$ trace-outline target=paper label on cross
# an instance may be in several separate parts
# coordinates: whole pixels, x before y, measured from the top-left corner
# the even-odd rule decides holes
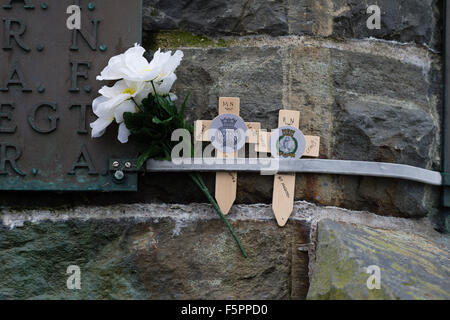
[[[195,123],[195,137],[196,141],[210,142],[210,137],[208,131],[211,126],[212,120],[197,120]],[[258,144],[258,137],[260,134],[261,124],[256,122],[246,122],[247,127],[248,129],[247,133],[248,137],[247,138],[247,143]]]
[[[306,150],[302,157],[312,157],[314,158],[319,157],[320,151],[320,137],[316,136],[305,136],[306,142]],[[256,147],[256,152],[263,153],[270,153],[270,147],[269,143],[270,139],[270,132],[263,131],[259,131],[259,139],[258,143]]]

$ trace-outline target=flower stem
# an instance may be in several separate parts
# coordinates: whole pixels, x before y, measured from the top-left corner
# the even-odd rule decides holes
[[[152,87],[154,91],[155,96],[158,96],[155,86],[153,80],[151,82]]]
[[[141,107],[135,100],[132,96],[130,99],[132,100],[138,109],[142,112],[144,112],[144,111]]]
[[[202,178],[199,174],[188,174],[191,178],[206,196],[217,212],[226,225],[228,229],[237,243],[241,251],[245,258],[247,258],[247,254],[232,227],[229,222],[221,211],[218,205],[210,193],[204,182]]]

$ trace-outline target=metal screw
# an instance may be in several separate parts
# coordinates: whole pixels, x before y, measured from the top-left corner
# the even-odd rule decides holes
[[[114,161],[112,165],[114,169],[115,168],[119,168],[120,164],[118,161]]]
[[[124,172],[119,170],[117,171],[116,171],[114,175],[115,179],[119,180],[123,180],[125,176]]]
[[[132,166],[131,161],[130,163],[129,161],[125,163],[125,167],[128,169],[130,169]]]

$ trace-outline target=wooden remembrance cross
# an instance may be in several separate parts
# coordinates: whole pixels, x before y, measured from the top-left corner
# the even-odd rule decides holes
[[[276,174],[274,179],[273,200],[272,208],[278,224],[281,227],[285,226],[293,210],[295,186],[296,175],[295,173],[287,174]],[[300,116],[300,111],[280,110],[279,117],[279,127],[288,126],[299,128]],[[310,136],[305,136],[306,144],[305,152],[301,157],[310,157],[317,158],[319,157],[320,137]],[[260,131],[260,136],[257,151],[266,153],[270,152],[270,147],[269,143],[270,139],[270,133]]]
[[[272,208],[279,226],[285,226],[293,210],[295,186],[296,174],[276,174],[274,179],[273,202]],[[216,199],[223,213],[228,214],[236,198],[237,186],[237,172],[216,172]],[[247,143],[251,143],[256,144],[256,152],[263,153],[270,153],[270,133],[261,131],[261,127],[260,123],[252,122],[246,122],[248,133]],[[224,114],[232,114],[239,115],[240,111],[240,98],[219,98],[219,99],[219,115]],[[279,127],[288,126],[299,128],[300,116],[300,112],[288,110],[280,110],[279,119]],[[196,141],[207,142],[211,140],[208,131],[211,125],[212,121],[208,120],[198,120],[195,124],[195,137]],[[302,157],[308,157],[315,158],[319,157],[320,137],[312,136],[305,136],[306,144],[306,148]],[[221,158],[237,158],[236,153],[230,153],[226,154],[218,152],[217,156]]]
[[[216,185],[215,194],[218,205],[226,216],[229,212],[236,199],[237,189],[237,172],[216,172]],[[219,97],[219,115],[226,114],[233,114],[239,116],[240,112],[240,99],[231,97]],[[207,142],[211,141],[208,130],[209,131],[212,121],[208,120],[197,120],[195,124],[195,137],[196,141]],[[246,124],[248,131],[247,143],[258,144],[259,131],[261,127],[260,123],[252,122],[246,122]],[[217,158],[237,158],[237,153],[224,153],[217,151]]]

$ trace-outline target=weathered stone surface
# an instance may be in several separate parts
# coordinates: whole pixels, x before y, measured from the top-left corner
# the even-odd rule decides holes
[[[145,0],[144,5],[144,29],[150,31],[171,30],[180,29],[197,33],[216,36],[225,35],[239,35],[268,34],[273,36],[294,34],[358,39],[371,37],[404,42],[414,42],[436,48],[440,46],[442,2],[437,0],[382,0],[377,2],[381,9],[382,14],[380,30],[371,30],[367,28],[367,19],[371,16],[367,12],[368,6],[374,3],[355,0],[276,0],[266,1],[260,0],[243,2],[235,0],[231,1],[217,0],[212,1],[200,0],[191,1],[167,0]]]
[[[426,219],[405,219],[377,216],[371,213],[350,211],[330,207],[326,208],[299,201],[286,228],[278,228],[270,205],[241,205],[233,207],[229,217],[249,255],[245,260],[230,235],[209,205],[169,205],[165,204],[129,205],[52,210],[20,210],[16,211],[4,209],[0,210],[0,299],[26,298],[37,299],[132,299],[191,298],[226,299],[230,298],[249,299],[301,299],[306,297],[309,283],[308,257],[314,257],[314,248],[308,245],[315,237],[318,223],[324,219],[330,219],[387,230],[401,230],[408,233],[419,233],[429,238],[435,233]],[[78,265],[81,269],[81,291],[71,291],[66,288],[67,275],[66,270],[69,265]]]
[[[438,129],[429,112],[421,110],[413,110],[379,102],[364,101],[364,98],[350,97],[338,97],[334,131],[336,135],[334,154],[336,159],[359,160],[374,161],[407,164],[419,167],[431,167],[430,150],[437,138]]]
[[[440,219],[441,208],[439,206],[439,200],[440,188],[436,187],[424,186],[423,184],[400,180],[366,177],[342,176],[316,175],[307,174],[305,175],[297,175],[296,189],[295,194],[296,198],[303,199],[318,204],[328,206],[336,206],[349,209],[368,211],[383,215],[414,218],[434,215],[436,219],[436,229],[445,230],[443,223]]]
[[[407,164],[440,171],[441,98],[442,94],[439,58],[425,50],[416,47],[387,44],[374,41],[355,41],[351,42],[319,41],[313,39],[273,40],[245,40],[228,48],[184,48],[185,59],[177,71],[178,79],[174,89],[181,100],[189,91],[191,95],[187,109],[189,120],[212,119],[217,115],[218,96],[239,96],[241,100],[241,113],[244,119],[261,122],[264,129],[274,129],[278,123],[278,112],[282,107],[301,111],[301,128],[304,133],[321,136],[321,158],[332,159],[382,161]],[[439,188],[399,180],[319,175],[297,175],[296,200],[305,200],[327,206],[337,206],[357,210],[366,210],[383,215],[406,217],[439,216]],[[185,174],[148,174],[140,177],[139,194],[63,194],[56,197],[52,194],[21,194],[1,193],[0,204],[17,207],[44,206],[104,205],[125,203],[156,202],[185,203],[206,201],[204,197]],[[254,174],[239,174],[237,203],[271,203],[273,178]],[[214,190],[214,174],[204,174],[209,190]]]
[[[306,298],[308,283],[308,255],[297,251],[299,244],[309,242],[309,227],[307,223],[292,221],[288,227],[282,230],[272,221],[240,220],[232,223],[249,255],[248,260],[243,257],[222,221],[217,219],[210,206],[181,206],[151,205],[144,208],[137,206],[112,207],[72,211],[38,212],[24,214],[33,221],[17,223],[22,212],[13,213],[9,218],[2,217],[0,228],[0,299],[292,299]],[[66,268],[74,264],[81,268],[81,290],[73,291],[66,289]],[[297,272],[292,279],[292,271]]]
[[[218,96],[236,96],[241,98],[241,116],[247,121],[259,121],[264,128],[276,128],[278,123],[278,111],[283,108],[284,64],[286,60],[287,50],[279,47],[232,47],[230,48],[198,49],[184,49],[185,58],[177,73],[178,79],[173,89],[180,97],[184,97],[187,93],[191,93],[187,114],[192,121],[199,119],[213,120],[218,114]]]
[[[435,87],[433,77],[440,74],[440,70],[431,68],[433,61],[428,59],[426,51],[369,42],[342,45],[332,42],[307,42],[302,45],[289,47],[269,46],[234,47],[218,49],[187,49],[184,63],[180,67],[176,90],[182,98],[187,92],[191,92],[188,112],[190,119],[213,119],[217,113],[217,96],[241,96],[241,112],[245,120],[261,121],[263,128],[273,128],[277,126],[278,110],[282,107],[301,111],[301,128],[304,133],[321,136],[321,158],[378,161],[401,163],[438,170],[440,166],[440,104],[441,88]],[[439,211],[439,189],[412,182],[375,178],[304,175],[298,175],[295,199],[302,199],[320,204],[374,212],[385,215],[418,217]],[[174,175],[169,179],[164,176],[150,175],[143,184],[147,200],[190,202],[188,200],[203,201],[192,184],[180,175]],[[271,203],[273,178],[249,174],[239,174],[237,203]],[[214,190],[214,175],[208,175],[207,179],[210,190]],[[192,192],[186,195],[185,186],[192,186]]]
[[[186,57],[178,73],[179,79],[175,87],[180,96],[191,93],[188,113],[191,119],[213,119],[217,114],[217,96],[241,96],[241,113],[245,120],[261,121],[263,128],[270,129],[277,127],[278,110],[285,108],[301,111],[301,128],[305,134],[313,134],[322,136],[321,156],[327,158],[392,162],[437,169],[441,166],[439,147],[440,139],[440,99],[442,92],[436,89],[430,79],[441,71],[431,69],[432,62],[424,51],[410,52],[417,57],[403,58],[409,52],[398,45],[398,54],[392,53],[391,47],[381,44],[358,44],[359,48],[331,43],[315,43],[308,45],[284,48],[280,46],[258,46],[203,49],[185,49]]]
[[[289,86],[286,98],[288,109],[298,109],[301,113],[301,128],[305,133],[321,136],[321,158],[372,161],[401,163],[440,171],[440,104],[442,92],[432,79],[441,72],[432,68],[433,62],[417,52],[407,52],[398,46],[399,52],[392,52],[388,46],[366,42],[351,45],[325,44],[321,46],[308,46],[292,48],[290,52]],[[411,182],[377,178],[304,175],[299,175],[297,180],[296,197],[324,205],[331,205],[397,216],[422,216],[439,211],[439,189]]]
[[[441,92],[437,93],[429,80],[430,76],[440,71],[430,71],[430,62],[424,56],[422,61],[404,60],[401,55],[392,55],[384,45],[374,45],[373,50],[379,50],[376,54],[367,52],[366,48],[332,47],[305,47],[293,48],[290,52],[290,66],[288,100],[288,107],[302,111],[301,127],[306,133],[320,135],[323,139],[321,147],[321,156],[337,159],[394,162],[429,168],[438,168],[440,164],[439,146],[440,136],[440,122],[437,118],[440,111],[439,99]]]
[[[316,249],[316,257],[308,299],[450,299],[450,239],[446,237],[431,238],[402,231],[385,230],[347,224],[329,220],[322,220],[318,226],[318,235]],[[381,269],[381,290],[368,290],[367,283],[370,274],[366,273],[366,268],[375,265]]]
[[[0,209],[0,299],[26,298],[37,299],[79,298],[90,299],[207,299],[305,299],[309,284],[308,271],[313,274],[310,299],[338,298],[449,299],[449,239],[437,237],[432,228],[448,231],[450,213],[440,214],[439,188],[399,180],[325,175],[297,175],[295,198],[322,205],[369,211],[375,214],[297,203],[291,220],[284,230],[276,226],[270,205],[236,205],[229,216],[250,257],[243,259],[230,235],[208,205],[136,205],[151,202],[186,203],[206,201],[186,174],[150,174],[140,178],[140,193],[76,193],[68,194],[3,192],[0,196],[0,206],[9,206],[18,210]],[[144,0],[144,28],[147,36],[157,32],[151,47],[184,46],[185,58],[177,73],[179,79],[174,89],[181,99],[190,91],[188,114],[190,120],[215,118],[218,96],[241,96],[241,115],[247,120],[260,121],[266,129],[277,127],[279,109],[287,108],[301,111],[301,128],[304,133],[322,136],[321,158],[396,162],[437,170],[441,168],[442,64],[436,51],[441,51],[442,0],[378,0],[382,13],[382,30],[368,30],[366,8],[371,2],[352,0],[274,0],[268,1]],[[240,173],[237,203],[271,203],[273,177]],[[369,291],[366,286],[368,275],[363,268],[375,264],[382,268],[382,287],[381,291]],[[82,273],[82,290],[74,292],[66,289],[68,265],[80,265]],[[375,40],[349,40],[369,37],[415,43],[410,46]],[[209,190],[214,190],[214,174],[204,174]],[[316,249],[307,245],[314,236],[320,222]],[[216,37],[267,35],[278,37]],[[425,215],[438,222],[432,225]],[[186,30],[165,33],[160,30]],[[315,267],[308,270],[308,260]],[[198,38],[188,32],[202,34]],[[28,212],[22,208],[38,208]]]
[[[365,38],[372,37],[403,42],[415,42],[421,44],[426,44],[435,48],[439,48],[440,44],[441,27],[442,1],[434,0],[383,0],[372,3],[370,2],[354,0],[337,0],[333,1],[320,1],[323,2],[334,2],[334,7],[331,14],[333,21],[333,35],[345,38]],[[377,29],[371,30],[367,28],[367,20],[370,15],[366,13],[367,7],[372,4],[377,4],[381,10],[381,29]]]
[[[267,33],[273,35],[281,35],[288,33],[288,23],[286,13],[286,6],[284,0],[277,0],[265,1],[261,0],[244,2],[240,1],[204,0],[189,1],[185,0],[146,0],[144,3],[144,29],[151,30],[183,29],[199,33],[208,34],[235,34],[240,35],[260,33]]]

